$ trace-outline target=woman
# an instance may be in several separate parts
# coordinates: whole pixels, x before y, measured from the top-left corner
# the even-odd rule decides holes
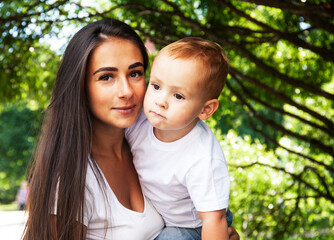
[[[63,60],[59,69],[52,94],[51,102],[46,112],[43,131],[34,162],[28,208],[29,214],[26,228],[25,239],[103,239],[153,239],[163,227],[163,222],[149,202],[143,197],[137,175],[132,163],[132,157],[127,143],[124,139],[124,129],[134,123],[142,107],[142,102],[145,90],[145,80],[144,75],[148,62],[146,50],[140,38],[128,25],[116,20],[107,19],[89,24],[78,32],[70,42],[64,54]]]
[[[140,239],[154,239],[163,227],[163,221],[148,200],[143,196],[137,174],[133,165],[131,152],[124,136],[124,129],[134,123],[140,112],[145,91],[145,82],[144,73],[148,65],[148,58],[143,42],[131,27],[117,20],[105,19],[87,25],[74,36],[66,49],[55,83],[50,104],[46,111],[42,134],[37,150],[32,170],[28,206],[29,214],[24,239]]]

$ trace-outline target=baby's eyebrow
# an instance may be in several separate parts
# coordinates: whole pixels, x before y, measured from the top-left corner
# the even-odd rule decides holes
[[[150,81],[152,80],[156,82],[161,82],[161,81],[158,77],[154,75],[150,75],[149,77]]]

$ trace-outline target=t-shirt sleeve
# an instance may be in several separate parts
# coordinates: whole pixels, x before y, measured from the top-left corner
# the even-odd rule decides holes
[[[146,117],[143,110],[142,110],[139,115],[139,116],[136,121],[133,125],[125,129],[125,137],[128,141],[130,143],[135,139],[137,134],[138,134],[141,124],[146,120]]]
[[[82,223],[86,226],[88,226],[90,220],[92,215],[92,208],[94,200],[94,195],[90,192],[88,188],[86,186],[85,191],[85,200],[84,205],[83,220],[84,222]]]
[[[85,200],[84,204],[83,221],[84,221],[83,224],[87,227],[92,214],[92,201],[94,201],[94,197],[93,196],[87,187],[85,189]],[[57,215],[57,210],[58,196],[59,186],[59,182],[58,180],[56,187],[55,194],[55,198],[54,205],[50,214]]]
[[[200,159],[193,164],[188,171],[186,175],[186,185],[190,196],[192,200],[197,211],[203,212],[219,210],[229,207],[228,206],[230,187],[230,183],[227,165],[225,160],[222,155],[222,158],[204,159]]]

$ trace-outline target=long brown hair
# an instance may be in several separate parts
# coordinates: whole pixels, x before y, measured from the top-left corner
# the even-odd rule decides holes
[[[87,66],[92,51],[109,37],[121,38],[130,40],[138,47],[142,54],[144,63],[144,70],[148,65],[148,56],[144,45],[141,39],[131,27],[124,23],[114,19],[105,19],[88,24],[74,35],[66,49],[55,81],[50,104],[47,108],[40,139],[30,173],[30,192],[27,206],[28,216],[24,235],[24,239],[30,240],[45,239],[60,239],[69,240],[78,238],[78,234],[83,233],[83,226],[76,221],[83,223],[85,180],[92,142],[92,124],[85,87],[86,82],[85,78]],[[56,223],[52,225],[52,213],[56,215]]]

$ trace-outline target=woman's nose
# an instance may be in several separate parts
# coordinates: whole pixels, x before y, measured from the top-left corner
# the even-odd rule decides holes
[[[129,79],[123,78],[118,82],[118,94],[119,98],[126,99],[127,99],[131,98],[133,94],[133,90],[132,87],[129,82],[128,80]]]

